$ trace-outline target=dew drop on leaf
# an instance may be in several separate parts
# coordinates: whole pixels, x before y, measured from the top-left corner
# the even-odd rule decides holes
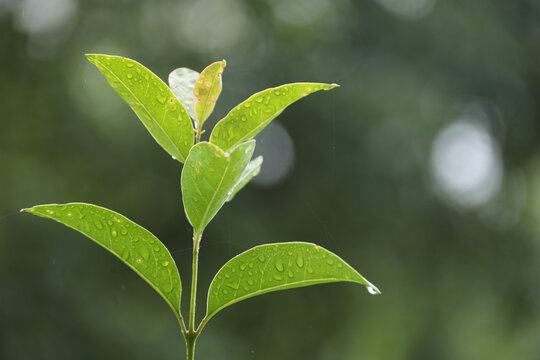
[[[376,289],[374,287],[370,286],[368,286],[367,289],[370,294],[375,295],[378,293]]]
[[[166,101],[166,97],[164,96],[160,95],[156,97],[156,99],[160,104],[164,105]]]
[[[102,228],[103,230],[103,225],[100,221],[96,219],[94,222],[95,227],[101,230]]]
[[[278,259],[275,264],[275,267],[277,271],[282,272],[283,272],[284,269],[282,261],[279,259]]]
[[[143,246],[140,250],[141,254],[146,261],[149,257],[149,249],[147,247]]]

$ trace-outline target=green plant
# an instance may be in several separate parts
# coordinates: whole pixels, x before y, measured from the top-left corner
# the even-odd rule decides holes
[[[157,142],[175,159],[184,163],[181,176],[181,192],[186,215],[193,228],[193,257],[190,305],[187,326],[180,310],[181,284],[179,273],[174,260],[165,246],[150,232],[116,212],[90,204],[78,203],[39,205],[21,211],[55,220],[82,233],[115,255],[147,282],[166,300],[177,318],[186,342],[188,360],[193,359],[196,340],[207,322],[220,310],[239,301],[268,292],[330,282],[347,281],[365,285],[372,294],[379,293],[378,289],[336,255],[314,244],[300,242],[267,244],[250,249],[230,260],[217,273],[209,288],[206,315],[197,326],[195,316],[199,247],[204,229],[225,203],[231,200],[261,169],[262,157],[251,160],[255,145],[253,137],[282,112],[288,105],[316,91],[334,89],[336,84],[306,83],[291,83],[256,93],[230,111],[214,128],[208,141],[201,141],[203,124],[213,110],[221,91],[221,76],[226,64],[224,60],[211,64],[200,73],[184,68],[175,69],[169,76],[169,87],[149,70],[137,62],[123,57],[91,54],[87,56],[90,62],[98,67],[109,83],[131,107]]]

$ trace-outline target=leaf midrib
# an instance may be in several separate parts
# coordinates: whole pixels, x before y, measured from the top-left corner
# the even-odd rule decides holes
[[[230,158],[225,155],[226,161],[227,159],[227,164],[219,183],[215,191],[204,212],[198,227],[197,232],[200,232],[204,229],[201,229],[201,224],[205,222],[207,216],[210,208],[217,194],[221,188],[223,182],[225,177],[228,172],[230,165]]]

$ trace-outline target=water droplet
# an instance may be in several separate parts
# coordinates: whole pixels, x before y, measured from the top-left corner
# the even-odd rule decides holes
[[[226,279],[230,278],[230,275],[229,274],[225,274],[225,278],[228,278]]]
[[[165,267],[167,267],[169,265],[169,261],[165,261],[161,264]]]
[[[127,230],[124,228],[123,227],[120,231],[120,232],[122,235],[126,235],[127,234]]]
[[[308,273],[312,274],[314,273],[314,269],[309,265],[308,264],[307,271]]]
[[[47,209],[46,212],[51,215],[54,214],[54,211],[49,209]]]
[[[265,260],[265,256],[264,255],[260,255],[258,258],[258,259],[260,262],[264,262]]]
[[[296,260],[296,263],[298,267],[302,268],[304,265],[304,261],[302,255],[299,255]]]
[[[166,97],[161,95],[158,95],[156,98],[156,99],[160,104],[164,105],[166,101]]]
[[[140,259],[138,259],[135,261],[139,264],[142,263],[142,259],[138,258]]]
[[[229,292],[227,289],[223,289],[223,294],[227,295]]]
[[[253,263],[249,263],[248,265],[251,270],[254,266],[254,264]]]
[[[117,235],[117,231],[116,230],[112,230],[111,234],[112,234],[113,237],[116,237]]]
[[[282,272],[283,272],[284,269],[282,261],[279,259],[278,259],[275,264],[275,267],[277,271]]]
[[[239,267],[241,271],[244,271],[246,269],[247,265],[245,264],[241,264]]]
[[[126,65],[126,66],[131,68],[132,66],[133,68],[134,64],[130,62],[129,61]]]
[[[146,261],[149,257],[149,250],[146,246],[142,246],[140,250],[141,254]]]
[[[128,79],[132,79],[133,75],[130,73],[128,73],[127,76]]]
[[[281,275],[277,274],[276,274],[272,276],[274,277],[273,278],[278,281],[284,280],[283,279],[283,277]]]
[[[375,288],[372,286],[368,286],[367,289],[370,294],[375,295],[379,293],[379,291]]]
[[[167,293],[170,293],[172,291],[173,287],[171,283],[170,282],[166,282],[162,284],[161,285],[162,289]]]
[[[280,95],[280,91],[279,90],[275,90],[274,93],[277,97],[278,96]]]
[[[294,274],[290,269],[288,272],[288,274],[289,278],[293,278]]]
[[[94,222],[94,224],[96,227],[97,228],[101,230],[102,228],[103,230],[103,225],[100,221],[96,219]]]
[[[71,213],[67,213],[68,218],[69,217],[72,217],[72,214]]]
[[[247,120],[247,118],[245,115],[241,117],[241,121],[244,122],[248,121]]]
[[[343,266],[341,263],[338,263],[337,267],[341,269]]]
[[[253,285],[254,284],[253,280],[249,279],[248,282],[249,285]]]
[[[244,286],[244,290],[247,291],[249,291],[249,287],[248,286]]]
[[[330,258],[329,257],[326,261],[327,264],[329,265],[333,265],[334,263],[334,261]]]

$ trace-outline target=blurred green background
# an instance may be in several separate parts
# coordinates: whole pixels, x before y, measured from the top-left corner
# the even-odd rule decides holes
[[[83,201],[114,209],[154,232],[170,249],[180,270],[185,290],[189,287],[191,234],[181,206],[179,179],[181,167],[156,144],[130,109],[82,54],[91,52],[115,54],[137,59],[165,79],[173,68],[184,66],[200,71],[212,61],[227,59],[223,93],[206,131],[230,109],[256,91],[291,81],[338,82],[342,88],[312,95],[289,108],[258,138],[258,152],[266,156],[261,175],[220,212],[206,231],[201,250],[199,319],[204,314],[206,290],[214,274],[231,256],[265,242],[310,241],[334,251],[382,289],[382,296],[370,296],[363,287],[347,284],[331,284],[266,295],[230,307],[213,318],[198,341],[198,359],[310,359],[314,360],[479,359],[540,359],[540,106],[540,3],[536,0],[197,0],[0,0],[0,359],[182,359],[185,350],[176,320],[165,302],[125,266],[83,236],[58,224],[18,213],[18,209],[41,203]]]

